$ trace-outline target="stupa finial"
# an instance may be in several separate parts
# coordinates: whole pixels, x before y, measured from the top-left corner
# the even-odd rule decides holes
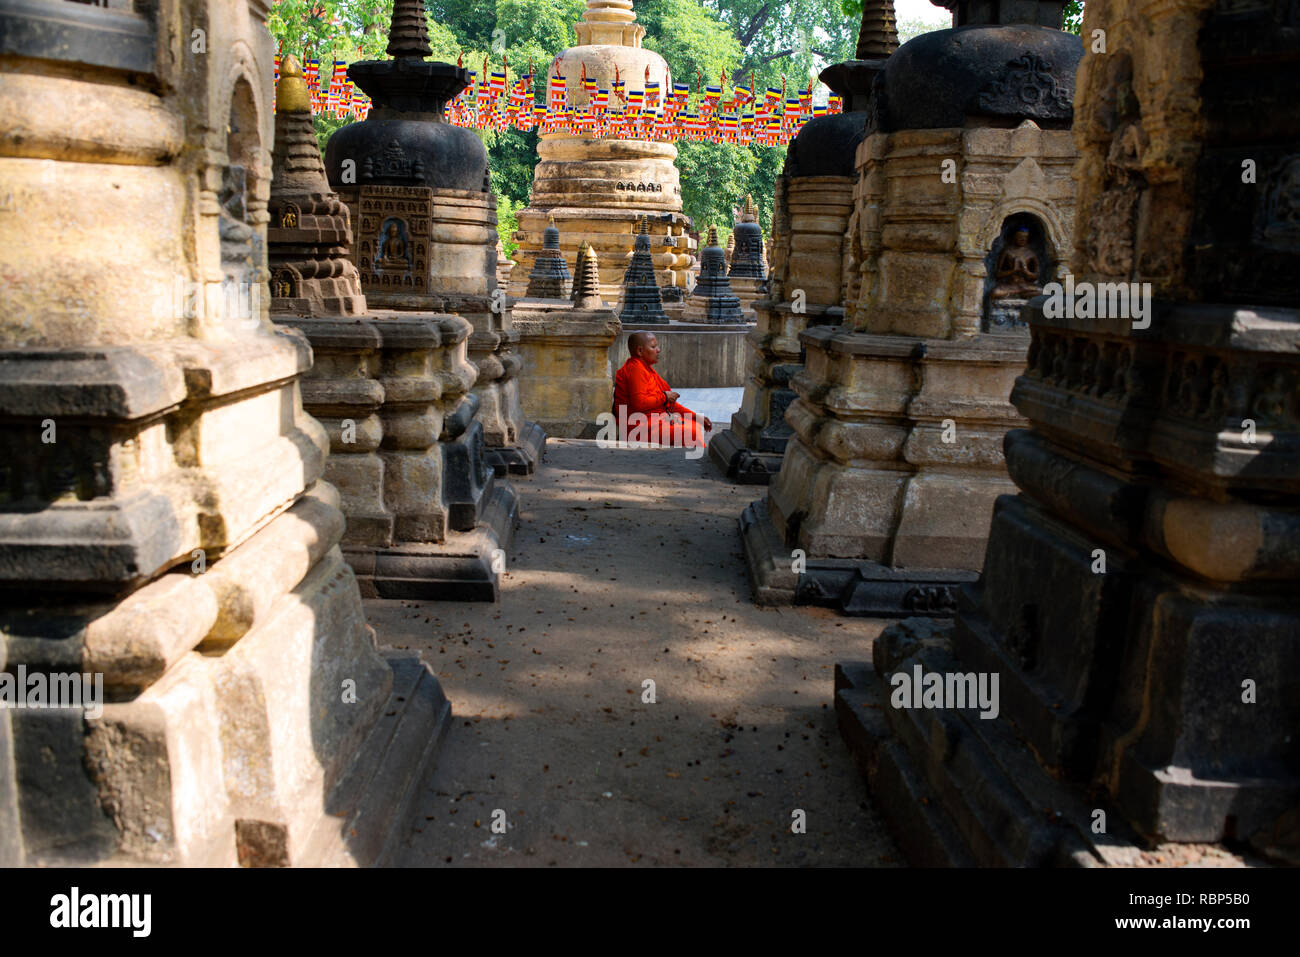
[[[632,0],[587,0],[586,7],[582,19],[584,23],[634,22],[636,18]]]
[[[588,0],[581,20],[574,25],[579,45],[610,45],[640,47],[646,28],[637,22],[632,0]]]
[[[887,58],[898,49],[899,43],[896,26],[894,5],[893,0],[864,0],[863,10],[855,55],[855,59],[862,60]]]
[[[310,113],[310,103],[307,86],[300,63],[294,56],[288,55],[281,61],[280,76],[276,85],[275,106],[277,112],[303,112]]]
[[[426,59],[432,52],[428,40],[426,15],[423,0],[395,0],[389,34],[389,42],[386,49],[387,54],[395,59],[410,58]]]
[[[712,246],[717,246],[718,242],[717,229],[715,225],[710,225],[708,234],[707,245]]]

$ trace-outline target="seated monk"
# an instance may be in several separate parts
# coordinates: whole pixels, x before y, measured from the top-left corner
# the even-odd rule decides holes
[[[631,356],[615,374],[613,414],[618,424],[620,441],[648,442],[681,447],[703,447],[707,445],[703,432],[714,427],[708,417],[701,417],[678,403],[679,394],[671,390],[667,382],[654,371],[653,367],[658,361],[661,349],[654,334],[646,331],[637,331],[629,336],[628,345]]]

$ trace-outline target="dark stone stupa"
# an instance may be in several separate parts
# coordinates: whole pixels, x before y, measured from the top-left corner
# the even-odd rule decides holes
[[[559,232],[552,216],[544,232],[543,248],[530,273],[526,294],[526,298],[555,299],[564,299],[568,297],[570,285],[570,275],[560,247]]]
[[[633,254],[624,278],[624,302],[619,319],[625,323],[665,323],[669,321],[663,310],[660,290],[656,281],[654,267],[650,252],[650,241],[647,219],[643,215],[634,244]]]
[[[716,324],[744,323],[739,299],[732,290],[726,271],[725,251],[719,246],[716,227],[710,225],[707,246],[702,250],[700,276],[688,304],[685,318]]]
[[[451,125],[444,120],[445,105],[470,84],[470,72],[450,63],[425,61],[430,54],[423,5],[412,0],[400,0],[395,5],[387,52],[394,59],[351,63],[346,75],[372,99],[372,108],[365,121],[344,126],[331,136],[326,149],[326,164],[334,190],[343,187],[344,160],[352,160],[358,185],[416,186],[484,192],[488,189],[486,148],[471,130]]]
[[[752,199],[747,196],[744,210],[740,221],[736,223],[732,235],[735,242],[729,273],[729,278],[749,278],[763,280],[767,279],[764,258],[764,240],[761,227],[756,220],[757,212],[754,208]]]

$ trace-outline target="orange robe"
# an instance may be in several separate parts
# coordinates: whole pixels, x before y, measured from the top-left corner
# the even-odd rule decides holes
[[[666,396],[671,387],[642,358],[633,356],[629,358],[615,374],[613,414],[618,424],[620,440],[686,447],[706,446],[702,426],[694,412],[675,402],[669,402]],[[679,421],[672,421],[673,414],[679,415]]]

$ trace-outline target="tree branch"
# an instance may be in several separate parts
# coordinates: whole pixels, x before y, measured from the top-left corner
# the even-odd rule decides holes
[[[738,33],[738,39],[743,49],[747,49],[764,26],[771,13],[771,3],[765,2],[754,14],[746,28]]]

